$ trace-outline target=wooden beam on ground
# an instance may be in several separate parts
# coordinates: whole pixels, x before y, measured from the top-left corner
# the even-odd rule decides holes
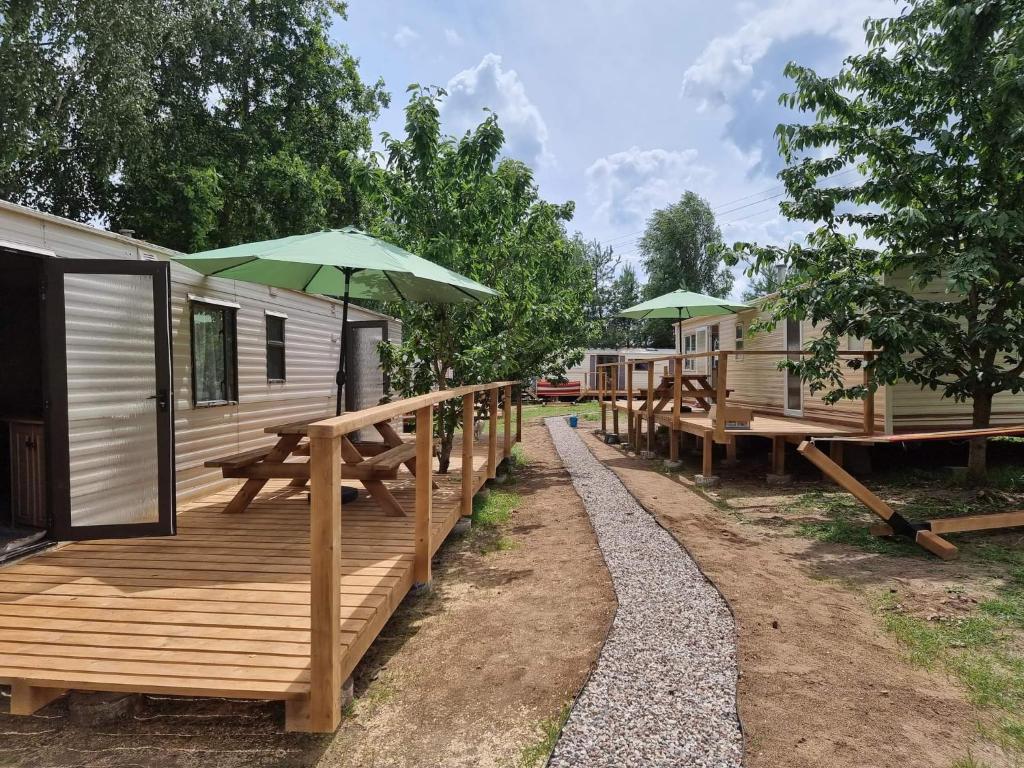
[[[947,533],[973,531],[1024,526],[1024,511],[1009,511],[1009,512],[951,518],[934,519],[927,522],[932,533]]]
[[[462,401],[463,409],[462,451],[461,514],[467,517],[472,515],[475,486],[474,457],[474,428],[475,398],[474,394],[465,394]]]
[[[311,438],[310,568],[310,687],[307,730],[315,732],[334,732],[339,725],[341,714],[340,644],[341,608],[339,584],[341,576],[342,517],[341,502],[341,440],[337,438]]]
[[[414,581],[419,584],[428,584],[431,580],[431,528],[433,492],[431,483],[433,468],[433,406],[429,405],[416,411],[416,464],[417,468],[415,498],[414,549]]]
[[[489,395],[488,447],[487,478],[492,479],[496,477],[497,467],[497,426],[498,394],[496,389],[491,389]]]
[[[13,680],[11,683],[9,713],[13,715],[21,715],[25,716],[33,714],[61,696],[67,693],[67,689],[44,687],[31,685],[21,680]]]
[[[896,513],[891,507],[824,454],[812,442],[804,440],[798,447],[798,452],[810,461],[841,487],[856,498],[884,521],[889,522]]]
[[[931,531],[925,530],[918,530],[914,539],[916,543],[933,554],[944,560],[949,560],[957,558],[959,553],[957,547]]]

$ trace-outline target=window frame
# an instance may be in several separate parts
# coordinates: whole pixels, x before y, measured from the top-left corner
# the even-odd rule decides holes
[[[735,347],[736,351],[743,351],[745,339],[743,322],[737,322],[735,326]]]
[[[697,331],[695,330],[691,333],[685,333],[683,337],[684,350],[684,354],[692,354],[696,353],[697,343]],[[683,361],[683,371],[696,371],[696,360],[692,358],[685,358]]]
[[[238,306],[225,302],[189,297],[190,365],[192,397],[192,403],[194,408],[204,408],[237,405],[239,401],[238,388],[238,347],[237,318]],[[197,395],[197,384],[195,316],[197,308],[222,312],[224,316],[224,330],[231,335],[231,353],[228,352],[228,344],[224,344],[224,358],[225,370],[229,372],[225,379],[225,399],[209,400],[198,400]]]
[[[282,384],[287,382],[287,355],[286,351],[287,341],[287,315],[277,312],[265,311],[266,374],[267,382],[271,384]],[[272,377],[270,369],[271,361],[271,348],[280,349],[281,359],[281,377]],[[271,319],[280,322],[280,340],[270,338]]]

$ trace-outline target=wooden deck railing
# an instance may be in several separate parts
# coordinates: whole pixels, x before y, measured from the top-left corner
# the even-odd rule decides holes
[[[611,405],[614,432],[619,431],[617,400],[621,395],[627,400],[627,418],[630,443],[634,442],[634,424],[633,405],[635,392],[645,391],[645,410],[651,422],[649,437],[653,432],[654,415],[655,369],[657,363],[668,363],[662,374],[673,378],[672,402],[673,408],[673,423],[678,423],[681,414],[682,398],[687,393],[682,386],[682,378],[677,373],[686,373],[684,360],[716,360],[717,369],[711,397],[715,405],[717,417],[714,424],[714,440],[719,443],[726,442],[725,426],[729,395],[728,379],[730,358],[753,356],[773,356],[781,359],[812,354],[809,350],[721,350],[709,352],[670,355],[653,358],[635,358],[624,361],[596,365],[598,376],[597,389],[601,412],[601,430],[607,431],[607,405]],[[862,368],[863,384],[869,391],[863,401],[862,424],[864,434],[873,435],[875,430],[875,394],[871,386],[872,369],[869,364],[879,350],[836,352],[839,357],[864,359],[865,364]],[[634,375],[638,365],[646,365],[646,388],[634,388]],[[624,390],[618,386],[619,373],[622,366],[627,370]]]
[[[465,515],[471,514],[475,483],[473,464],[473,427],[476,395],[489,393],[489,420],[487,477],[495,477],[498,463],[497,428],[499,390],[504,390],[504,429],[502,458],[510,456],[512,447],[512,402],[516,402],[516,440],[521,436],[521,388],[518,382],[504,381],[433,392],[322,420],[309,426],[310,456],[310,543],[311,573],[310,618],[311,686],[307,712],[295,715],[310,732],[333,732],[340,723],[341,600],[340,595],[342,527],[341,492],[342,438],[360,429],[411,413],[416,417],[414,556],[414,581],[423,584],[431,580],[431,524],[433,493],[433,434],[434,410],[438,403],[461,397],[464,422],[462,453],[461,511]]]

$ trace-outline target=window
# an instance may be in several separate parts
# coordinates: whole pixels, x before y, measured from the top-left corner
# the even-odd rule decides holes
[[[199,406],[222,405],[237,402],[237,358],[236,307],[225,304],[218,304],[192,300],[191,305],[191,342],[192,366],[193,404]]]
[[[692,354],[696,352],[697,346],[697,333],[692,333],[683,336],[684,348],[684,354]],[[696,359],[689,358],[683,360],[683,371],[696,371]]]
[[[854,352],[863,352],[865,347],[863,338],[858,338],[851,335],[847,337],[847,351]]]
[[[284,382],[286,378],[285,351],[285,316],[266,312],[266,323],[267,380],[273,382]]]
[[[742,323],[737,323],[735,333],[735,349],[741,352],[744,348],[744,329]]]

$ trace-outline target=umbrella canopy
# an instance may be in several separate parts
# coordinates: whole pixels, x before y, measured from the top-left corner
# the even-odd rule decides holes
[[[691,318],[734,314],[749,309],[749,306],[743,303],[683,290],[677,290],[654,298],[621,311],[618,316],[636,319],[671,319],[679,321]],[[681,336],[679,344],[681,348]]]
[[[331,296],[345,296],[346,274],[349,278],[349,297],[394,302],[407,301],[438,303],[453,303],[484,300],[497,294],[493,290],[464,276],[414,255],[397,246],[369,235],[353,227],[244,244],[176,257],[176,261],[204,274]]]
[[[497,295],[495,291],[471,279],[412,254],[395,245],[371,236],[352,226],[271,240],[255,242],[175,257],[175,261],[206,275],[343,298],[342,331],[339,359],[336,413],[340,415],[345,376],[345,335],[350,298],[395,302],[461,303],[482,301]]]

